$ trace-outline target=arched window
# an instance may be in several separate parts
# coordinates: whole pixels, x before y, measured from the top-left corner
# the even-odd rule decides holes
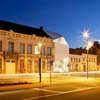
[[[28,60],[27,65],[27,71],[28,73],[32,73],[33,71],[32,64],[32,60]]]
[[[25,67],[24,60],[20,60],[20,73],[25,73]]]

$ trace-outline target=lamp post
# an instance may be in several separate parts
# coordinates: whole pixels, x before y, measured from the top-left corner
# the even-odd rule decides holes
[[[83,33],[83,37],[85,41],[86,45],[85,43],[86,46],[87,56],[86,60],[87,58],[87,67],[86,70],[87,68],[86,72],[87,70],[86,76],[88,80],[88,54],[89,50],[92,46],[92,42],[90,40],[89,36],[89,32],[87,31]]]
[[[39,82],[41,83],[42,82],[41,75],[41,71],[42,67],[41,69],[42,65],[42,61],[41,54],[41,50],[42,44],[40,43],[38,44],[39,48],[39,55],[40,53],[39,62]]]
[[[88,78],[88,54],[89,50],[92,46],[92,42],[89,40],[88,40],[86,49],[87,51],[87,80]]]
[[[51,85],[52,81],[51,77],[52,78],[51,76],[53,63],[53,59],[51,60],[50,61],[50,87]]]

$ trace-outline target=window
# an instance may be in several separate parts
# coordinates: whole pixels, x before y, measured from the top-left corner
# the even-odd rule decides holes
[[[37,73],[39,72],[39,62],[40,61],[36,60],[34,62],[34,72]]]
[[[96,59],[94,57],[94,62],[96,62]]]
[[[25,53],[25,45],[26,44],[22,43],[20,45],[20,53]]]
[[[45,55],[45,47],[42,47],[41,50],[41,54],[44,55]]]
[[[8,52],[12,52],[10,53],[14,52],[14,42],[9,42],[8,47]]]
[[[71,56],[71,62],[73,62],[73,58]]]
[[[51,48],[49,46],[47,49],[47,55],[51,55]]]
[[[27,48],[28,52],[27,50],[28,54],[32,54],[32,45],[30,44],[28,44],[28,50]]]
[[[39,54],[39,47],[36,45],[34,48],[34,52],[35,54]]]
[[[30,60],[28,60],[27,65],[27,71],[28,73],[32,73],[33,72],[32,65],[32,61]]]
[[[2,51],[2,41],[0,41],[0,51]]]
[[[24,60],[20,60],[20,73],[24,73],[25,71],[25,67]]]
[[[83,61],[85,61],[85,58],[83,58]]]
[[[51,65],[50,67],[50,61],[48,59],[47,64],[47,71],[51,71],[50,70]]]
[[[79,57],[79,61],[80,63],[80,59]]]

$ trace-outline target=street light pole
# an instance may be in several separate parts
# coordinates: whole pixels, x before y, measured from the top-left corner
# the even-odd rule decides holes
[[[87,80],[88,78],[88,49],[87,51]]]
[[[42,60],[41,56],[42,58],[41,52],[41,48],[42,44],[40,43],[38,44],[39,48],[39,55],[40,53],[39,62],[39,80],[40,84],[42,81],[41,74],[42,64]]]
[[[40,56],[39,61],[39,80],[40,78],[39,82],[41,83],[42,82],[41,77],[41,67],[42,61],[40,60],[42,60]]]
[[[86,72],[87,70],[86,74],[87,80],[88,78],[88,56],[89,50],[92,46],[93,45],[91,41],[90,40],[89,36],[89,32],[87,31],[83,33],[83,37],[86,43],[86,47],[87,57],[87,68]]]

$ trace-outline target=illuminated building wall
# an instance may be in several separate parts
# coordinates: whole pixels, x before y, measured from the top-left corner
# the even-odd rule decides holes
[[[54,64],[53,68],[54,72],[59,72],[64,73],[62,72],[66,72],[70,71],[68,70],[69,56],[69,46],[67,42],[62,35],[61,35],[57,33],[49,33],[49,34],[52,38],[55,44],[55,48],[54,46],[55,50],[54,57],[55,57]]]
[[[0,21],[0,73],[7,74],[27,73],[38,73],[39,71],[39,59],[41,56],[42,60],[42,72],[48,72],[50,68],[49,63],[54,60],[53,55],[54,55],[52,51],[54,50],[54,44],[52,40],[44,31],[39,28],[40,29],[25,26],[8,22],[2,21]],[[39,45],[40,43],[42,44],[40,49]]]
[[[78,55],[80,54],[69,54],[70,60],[69,64],[69,68],[70,72],[86,72],[87,70],[87,54],[81,53],[83,54]],[[92,54],[88,54],[88,70],[91,71],[97,71],[98,70],[97,65],[97,56]]]

